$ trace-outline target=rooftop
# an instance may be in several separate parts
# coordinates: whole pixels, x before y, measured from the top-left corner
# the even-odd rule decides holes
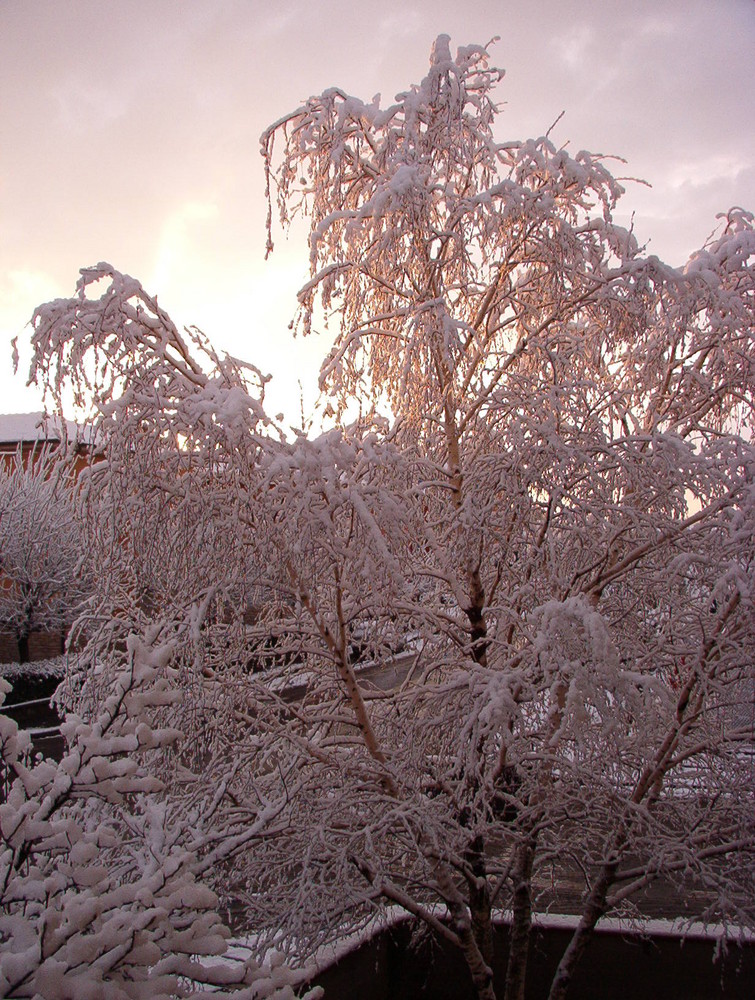
[[[87,431],[72,421],[63,421],[59,418],[47,415],[41,411],[29,413],[0,414],[0,446],[15,445],[29,443],[56,442],[62,439],[62,428],[65,427],[66,438],[70,442],[85,440],[89,437]]]

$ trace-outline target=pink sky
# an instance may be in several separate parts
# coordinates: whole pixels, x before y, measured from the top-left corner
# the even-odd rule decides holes
[[[715,226],[715,215],[736,203],[755,210],[755,2],[751,0],[572,0],[475,0],[385,0],[381,3],[343,0],[261,3],[256,0],[124,0],[111,4],[86,0],[4,0],[0,5],[0,250],[0,411],[35,410],[40,398],[11,372],[10,339],[28,340],[27,321],[38,302],[73,293],[79,268],[104,259],[141,280],[178,322],[199,325],[216,345],[273,373],[269,410],[297,419],[299,379],[310,402],[325,338],[293,341],[286,327],[295,309],[295,290],[306,278],[307,252],[301,238],[278,239],[274,257],[264,263],[264,197],[258,138],[264,126],[331,84],[367,99],[381,91],[385,101],[424,75],[431,43],[440,31],[452,35],[452,46],[500,37],[492,56],[508,72],[499,92],[507,107],[497,126],[501,139],[543,134],[562,111],[567,112],[552,137],[572,148],[620,154],[629,161],[614,171],[651,181],[652,189],[629,184],[622,219],[636,211],[635,230],[654,253],[680,265]]]

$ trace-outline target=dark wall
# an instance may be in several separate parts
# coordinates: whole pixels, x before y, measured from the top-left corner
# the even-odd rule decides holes
[[[597,933],[573,982],[571,996],[578,1000],[646,1000],[650,997],[661,997],[665,1000],[751,1000],[755,995],[755,942],[741,948],[731,944],[727,954],[714,963],[715,941],[691,939],[682,945],[678,938],[665,937],[643,938],[605,931]],[[381,934],[312,980],[325,988],[325,1000],[453,1000],[474,1000],[474,991],[462,960],[452,947],[425,936],[413,936],[410,926],[406,923]],[[568,930],[537,930],[529,955],[527,1000],[545,1000],[553,974],[571,936]],[[497,929],[495,983],[499,997],[503,995],[508,928]]]

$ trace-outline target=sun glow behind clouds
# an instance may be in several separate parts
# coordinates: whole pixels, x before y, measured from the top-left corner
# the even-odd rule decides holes
[[[204,223],[210,220],[216,220],[219,214],[217,204],[211,201],[190,201],[169,215],[163,224],[158,244],[153,280],[155,289],[169,297],[176,287],[193,280],[196,263],[201,257],[201,235]]]

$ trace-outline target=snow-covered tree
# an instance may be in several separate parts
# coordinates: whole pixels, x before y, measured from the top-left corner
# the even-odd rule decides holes
[[[480,996],[493,997],[491,917],[494,907],[511,908],[513,921],[505,996],[521,998],[537,879],[564,860],[585,876],[582,920],[553,981],[552,998],[561,996],[598,920],[659,876],[697,881],[711,892],[706,917],[751,924],[754,832],[750,754],[753,738],[753,450],[747,431],[753,414],[755,249],[752,214],[733,209],[709,244],[679,270],[643,255],[632,234],[610,217],[621,190],[601,158],[556,147],[549,136],[523,142],[498,142],[492,90],[501,77],[479,45],[461,49],[454,59],[443,35],[435,42],[428,76],[385,109],[332,88],[277,122],[261,137],[271,195],[284,221],[300,211],[310,216],[310,278],[300,293],[300,324],[307,334],[319,307],[338,332],[320,378],[343,412],[355,398],[364,412],[383,411],[395,419],[393,439],[414,469],[409,488],[386,498],[385,516],[402,503],[412,508],[412,541],[386,561],[386,573],[400,563],[404,581],[394,611],[421,638],[416,667],[399,692],[370,704],[361,738],[374,761],[385,761],[381,793],[351,790],[361,804],[336,811],[312,857],[312,872],[347,854],[377,896],[402,904],[461,947]],[[339,596],[318,589],[338,623]],[[303,590],[311,606],[320,580],[312,574]],[[440,927],[432,901],[446,905],[451,920]]]
[[[389,904],[402,907],[463,952],[479,996],[492,999],[493,917],[509,909],[513,924],[504,996],[522,997],[532,917],[544,888],[567,870],[583,880],[582,918],[553,982],[552,997],[561,997],[598,921],[608,912],[627,912],[638,892],[658,878],[704,888],[706,903],[688,916],[752,927],[755,836],[751,764],[754,627],[751,584],[755,542],[754,454],[747,430],[753,412],[753,224],[748,212],[731,211],[717,236],[681,270],[647,256],[610,216],[621,189],[600,158],[558,149],[549,138],[499,143],[492,92],[501,76],[478,45],[451,52],[441,35],[426,78],[385,110],[332,89],[281,120],[262,137],[272,195],[284,213],[311,212],[311,275],[300,296],[305,333],[320,310],[339,327],[321,379],[337,413],[357,401],[361,424],[287,442],[265,421],[260,373],[214,353],[197,332],[186,338],[138,283],[103,265],[83,271],[76,297],[42,306],[35,315],[33,374],[61,400],[67,384],[93,417],[106,456],[82,485],[83,502],[104,505],[85,550],[99,568],[80,674],[72,676],[67,695],[87,720],[97,718],[117,685],[123,646],[161,620],[174,643],[170,668],[181,701],[160,707],[162,723],[191,737],[150,762],[176,815],[209,794],[212,820],[197,853],[227,895],[244,904],[259,941],[301,953],[363,925]]]
[[[20,451],[0,464],[0,628],[16,636],[19,662],[27,662],[29,655],[29,637],[33,631],[64,632],[74,619],[87,590],[82,557],[82,536],[73,498],[71,467],[65,456],[44,448],[24,460]]]
[[[83,525],[83,565],[92,571],[94,594],[75,626],[76,639],[59,700],[70,711],[62,728],[70,746],[61,763],[29,765],[12,722],[2,719],[10,793],[0,811],[5,842],[7,919],[2,926],[2,996],[215,996],[292,998],[300,978],[270,954],[259,966],[251,958],[221,959],[229,934],[218,916],[219,901],[211,886],[226,879],[234,855],[251,850],[263,831],[272,833],[286,795],[251,802],[236,794],[234,775],[239,766],[227,741],[216,740],[202,717],[222,706],[206,706],[212,659],[221,660],[246,610],[245,491],[251,481],[264,415],[235,362],[217,359],[198,334],[186,340],[138,283],[103,265],[84,272],[77,297],[43,306],[35,317],[39,367],[53,396],[68,384],[96,427],[100,460],[81,472],[77,482]]]

